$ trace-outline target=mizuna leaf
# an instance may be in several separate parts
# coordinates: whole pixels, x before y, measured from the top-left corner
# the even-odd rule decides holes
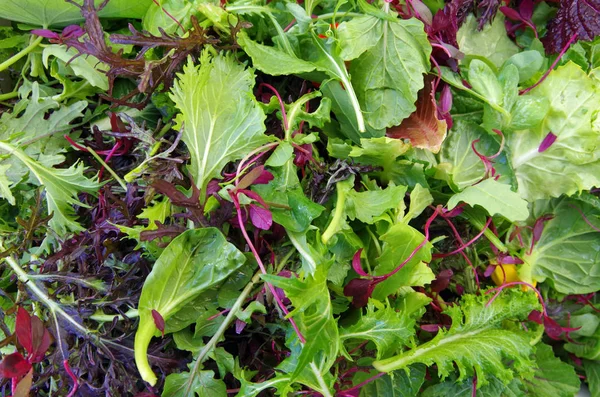
[[[77,163],[66,169],[49,168],[36,161],[30,157],[21,150],[5,142],[0,142],[0,149],[10,153],[24,164],[32,173],[36,178],[40,185],[44,186],[46,193],[46,200],[48,207],[48,212],[54,215],[48,224],[60,235],[64,236],[70,231],[79,231],[84,230],[76,220],[75,212],[72,206],[74,205],[86,207],[86,205],[79,201],[78,194],[83,192],[95,195],[102,184],[91,180],[87,178],[83,175],[84,167],[82,163]]]
[[[565,0],[560,2],[559,10],[555,18],[548,23],[548,30],[543,40],[545,48],[548,53],[559,53],[574,34],[577,34],[577,40],[590,41],[600,34],[600,0]]]
[[[437,118],[437,106],[434,94],[432,90],[433,83],[433,79],[426,79],[424,88],[419,92],[415,111],[397,127],[388,128],[386,135],[389,137],[399,139],[408,139],[413,147],[429,150],[434,153],[438,153],[446,136],[447,128],[447,124],[445,120],[441,120]]]
[[[532,349],[528,335],[514,327],[504,328],[505,321],[526,319],[531,311],[539,307],[536,294],[532,292],[524,292],[513,288],[502,292],[491,304],[487,304],[490,298],[489,294],[473,295],[464,295],[459,305],[449,307],[444,313],[452,317],[452,327],[447,331],[440,330],[435,338],[403,353],[389,359],[373,362],[374,368],[386,372],[405,368],[414,363],[423,363],[429,366],[436,364],[438,372],[442,380],[455,371],[455,363],[460,374],[458,381],[476,373],[478,378],[478,386],[487,384],[487,376],[492,375],[507,383],[518,373],[529,370],[533,364],[529,356]],[[504,363],[509,359],[514,363],[509,367]]]
[[[171,98],[182,113],[178,118],[179,128],[183,127],[182,139],[189,149],[191,157],[191,174],[195,183],[202,190],[201,199],[203,201],[209,179],[221,178],[221,171],[227,163],[240,159],[249,152],[267,142],[269,138],[263,134],[265,115],[252,94],[254,79],[253,73],[235,61],[232,55],[218,55],[213,58],[208,50],[201,54],[199,65],[194,65],[190,59],[172,89]]]
[[[483,181],[475,185],[467,187],[461,192],[452,196],[449,200],[447,205],[450,210],[454,208],[461,202],[465,202],[472,206],[478,205],[482,207],[492,216],[498,214],[513,222],[526,220],[529,216],[528,203],[520,197],[518,193],[512,191],[509,185],[503,184],[491,178]]]
[[[423,74],[430,70],[429,59],[431,48],[421,22],[416,19],[382,19],[368,14],[340,24],[338,31],[342,50],[342,57],[346,60],[351,60],[350,73],[361,107],[365,113],[367,123],[374,131],[398,125],[416,109],[414,104],[419,90],[423,88]],[[365,47],[364,42],[370,43]]]
[[[213,228],[191,229],[176,237],[167,247],[156,262],[151,272],[144,283],[138,308],[140,320],[135,339],[135,355],[136,363],[143,379],[153,385],[157,380],[149,365],[146,353],[149,343],[157,331],[152,314],[153,310],[157,311],[167,324],[170,317],[177,313],[181,308],[207,289],[219,283],[225,279],[245,262],[245,257],[235,246],[227,242],[224,236],[218,229]]]

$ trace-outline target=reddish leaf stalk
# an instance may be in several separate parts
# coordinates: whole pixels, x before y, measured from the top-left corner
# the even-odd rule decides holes
[[[73,382],[73,386],[67,397],[74,397],[78,389],[78,379],[71,369],[67,359],[66,359],[64,360],[63,361],[63,366],[65,370]]]
[[[575,41],[577,37],[577,33],[574,33],[559,54],[551,66],[544,74],[540,79],[540,80],[533,85],[519,92],[519,95],[523,95],[527,93],[536,87],[540,84],[547,78],[550,73],[556,66],[562,57],[566,52],[574,41]]]
[[[237,217],[242,234],[251,251],[257,262],[262,273],[267,274],[266,269],[255,247],[246,230],[242,216],[242,213],[239,201],[234,192],[229,192],[230,196],[232,199],[236,209]],[[266,282],[266,284],[283,313],[287,316],[289,312],[276,292],[274,286],[270,283]],[[292,316],[288,319],[302,344],[306,343],[306,340],[300,331]]]
[[[480,238],[484,233],[486,229],[490,226],[492,220],[491,216],[486,223],[481,231],[472,239],[465,244],[462,244],[461,247],[460,247],[453,251],[448,253],[442,254],[435,254],[434,253],[433,258],[442,258],[450,256],[461,252]]]
[[[547,314],[546,306],[543,298],[539,290],[532,285],[526,282],[520,281],[513,282],[507,283],[495,288],[491,289],[485,292],[488,294],[492,292],[492,291],[496,291],[493,297],[486,303],[486,307],[490,305],[498,296],[505,288],[514,286],[519,285],[523,285],[533,290],[537,295],[543,310],[543,315],[546,316]]]

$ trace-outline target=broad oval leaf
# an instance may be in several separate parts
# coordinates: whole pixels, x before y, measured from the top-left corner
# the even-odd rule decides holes
[[[157,380],[149,365],[146,353],[150,341],[157,331],[152,314],[153,310],[157,311],[166,322],[186,304],[192,300],[202,292],[224,280],[242,265],[245,261],[245,257],[235,246],[228,242],[220,231],[215,228],[198,229],[188,230],[173,240],[160,256],[146,280],[143,287],[138,308],[140,320],[135,339],[135,357],[137,366],[144,380],[153,385]]]

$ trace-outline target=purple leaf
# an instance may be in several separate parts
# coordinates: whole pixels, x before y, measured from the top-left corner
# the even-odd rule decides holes
[[[78,25],[70,25],[66,27],[65,27],[62,32],[62,37],[65,39],[74,38],[78,38],[84,35],[85,31]]]
[[[164,337],[165,333],[165,321],[161,314],[157,311],[153,309],[152,310],[152,316],[155,324],[158,330],[162,333],[162,337]]]
[[[43,322],[36,316],[30,316],[28,312],[19,306],[17,313],[17,316],[15,328],[18,340],[28,353],[28,361],[31,363],[36,363],[42,361],[51,343],[51,338],[49,332],[44,326]]]
[[[35,35],[40,36],[45,38],[59,40],[61,36],[57,33],[47,29],[35,29],[30,31],[30,33]]]
[[[533,14],[534,8],[534,4],[533,0],[524,0],[520,3],[519,8],[519,12],[524,19],[527,20],[531,20],[531,18]]]
[[[500,11],[508,18],[515,21],[522,21],[523,19],[521,15],[515,10],[511,8],[504,6],[500,7]]]
[[[441,325],[439,324],[424,324],[419,327],[423,330],[430,333],[437,333],[441,327]]]
[[[360,308],[366,306],[368,302],[368,300],[371,296],[375,287],[379,283],[375,280],[357,278],[352,280],[345,286],[344,291],[344,295],[348,296],[353,298],[352,302],[353,306]]]
[[[486,269],[484,273],[485,278],[486,277],[490,277],[494,271],[496,267],[496,265],[489,265]]]
[[[273,220],[272,219],[272,215],[270,211],[264,208],[254,204],[250,204],[250,218],[252,223],[255,227],[263,230],[267,230],[271,228]]]
[[[538,149],[538,152],[541,153],[547,150],[556,141],[557,137],[556,135],[555,135],[551,132],[549,132],[543,140]]]
[[[436,279],[431,282],[431,291],[438,293],[446,289],[450,282],[454,272],[450,269],[440,271],[436,278]]]
[[[244,321],[237,319],[236,318],[235,325],[235,331],[237,335],[241,334],[241,333],[246,326],[247,325]]]
[[[600,0],[564,0],[560,2],[559,10],[555,18],[550,21],[548,25],[548,31],[543,41],[545,48],[548,53],[558,53],[569,41],[572,36],[576,34],[579,40],[591,41],[600,34]]]
[[[543,324],[545,329],[545,333],[552,339],[557,340],[561,340],[560,336],[563,332],[563,328],[553,319],[548,316],[544,316],[543,319]]]
[[[542,324],[543,322],[543,317],[541,312],[537,310],[533,310],[530,314],[529,313],[528,320],[534,322],[538,324]]]

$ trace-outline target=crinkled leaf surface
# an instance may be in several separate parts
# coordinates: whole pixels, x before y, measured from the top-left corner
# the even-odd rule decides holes
[[[522,331],[503,329],[503,321],[510,319],[525,319],[531,311],[539,306],[535,293],[509,290],[500,294],[491,304],[486,305],[491,295],[463,295],[460,305],[451,306],[444,312],[452,318],[452,327],[447,331],[440,330],[434,339],[389,359],[374,362],[375,369],[386,372],[404,368],[415,363],[423,363],[429,366],[435,364],[442,379],[453,373],[456,365],[460,374],[459,381],[477,372],[478,386],[485,385],[489,376],[495,376],[505,382],[510,381],[516,373],[529,370],[533,362],[529,357],[532,349],[529,343],[529,337]],[[506,367],[504,360],[513,360],[513,367]]]
[[[179,126],[184,128],[182,139],[190,151],[191,159],[191,174],[197,186],[204,192],[210,178],[220,178],[221,169],[229,162],[240,159],[246,154],[269,140],[264,134],[265,128],[264,123],[265,115],[252,94],[254,83],[253,73],[235,61],[232,55],[218,55],[213,58],[208,51],[204,51],[200,58],[200,64],[194,65],[190,58],[172,89],[171,98],[182,113],[178,118]]]
[[[379,378],[374,381],[363,386],[360,391],[360,397],[369,397],[373,396],[384,397],[416,397],[419,393],[421,386],[425,379],[426,370],[424,366],[418,364],[410,367],[410,374],[403,370],[395,371],[390,375],[387,374]]]
[[[340,24],[338,31],[342,50],[341,57],[350,61],[350,73],[355,90],[369,126],[376,130],[396,126],[416,110],[415,104],[418,91],[424,87],[423,74],[429,70],[429,56],[431,48],[421,22],[416,19],[381,19],[375,16],[365,15]]]
[[[478,205],[482,207],[492,216],[498,214],[513,222],[520,221],[524,221],[529,217],[528,203],[515,192],[511,190],[510,186],[489,178],[475,185],[467,187],[461,192],[452,196],[449,200],[447,205],[449,210],[457,206],[461,202],[465,202],[472,206]]]
[[[151,314],[152,310],[159,312],[166,322],[184,306],[205,290],[224,280],[243,264],[246,258],[235,246],[227,242],[220,230],[213,228],[204,228],[188,230],[172,240],[156,262],[151,272],[144,283],[138,307],[140,319],[135,340],[135,351],[136,363],[145,380],[152,384],[157,380],[150,370],[146,355],[147,347],[156,331],[155,325]]]
[[[543,41],[546,49],[548,53],[559,53],[574,34],[577,34],[577,39],[580,40],[590,41],[600,34],[600,1],[596,0],[567,0],[559,2],[560,6],[557,16],[548,23],[548,31]]]
[[[600,289],[600,240],[598,236],[598,232],[588,225],[582,214],[596,227],[600,227],[598,219],[600,212],[598,207],[579,200],[564,197],[548,201],[541,200],[533,204],[532,217],[536,219],[545,215],[550,215],[554,218],[546,222],[540,240],[535,244],[531,254],[522,256],[525,264],[519,272],[527,280],[532,278],[540,282],[547,281],[559,292],[567,294],[581,294],[595,292]]]
[[[547,98],[550,104],[548,114],[540,125],[534,128],[511,132],[507,138],[507,145],[510,151],[510,161],[516,175],[519,195],[529,201],[553,197],[558,197],[563,194],[570,195],[600,185],[600,124],[597,116],[600,109],[600,91],[598,83],[586,75],[580,67],[570,62],[550,73],[546,80],[530,92],[530,96]],[[557,136],[556,141],[545,151],[539,152],[539,146],[550,131]]]

